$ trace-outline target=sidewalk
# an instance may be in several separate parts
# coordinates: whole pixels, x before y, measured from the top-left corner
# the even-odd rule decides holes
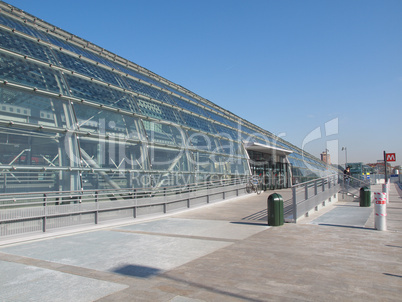
[[[230,200],[176,214],[142,222],[0,247],[0,301],[245,301],[401,301],[402,290],[402,193],[397,186],[391,185],[390,200],[388,207],[388,232],[374,230],[373,205],[369,208],[360,208],[357,202],[339,202],[320,211],[296,224],[289,223],[279,227],[267,227],[266,222],[266,201],[271,191]],[[372,186],[372,191],[381,191],[381,187]]]

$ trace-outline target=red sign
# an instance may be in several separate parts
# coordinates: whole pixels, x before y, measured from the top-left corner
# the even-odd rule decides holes
[[[387,153],[386,156],[386,161],[396,161],[396,158],[395,153]]]

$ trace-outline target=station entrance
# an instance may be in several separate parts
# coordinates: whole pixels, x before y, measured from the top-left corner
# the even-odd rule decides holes
[[[287,158],[288,154],[292,153],[292,151],[264,145],[256,143],[246,144],[245,146],[249,156],[249,161],[252,175],[256,175],[260,177],[262,182],[262,190],[270,190],[287,188],[291,187],[291,168]]]

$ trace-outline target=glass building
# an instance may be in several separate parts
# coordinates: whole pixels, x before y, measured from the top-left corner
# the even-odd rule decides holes
[[[5,3],[0,3],[0,193],[66,191],[86,189],[125,189],[144,187],[161,187],[195,183],[224,178],[229,179],[257,174],[262,176],[265,187],[288,187],[295,183],[326,175],[334,171],[319,159],[265,130],[180,86],[134,63]]]

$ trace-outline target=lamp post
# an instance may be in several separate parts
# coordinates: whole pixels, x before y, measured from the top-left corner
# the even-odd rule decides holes
[[[347,167],[347,148],[346,147],[342,147],[342,151],[345,151],[345,170]]]

